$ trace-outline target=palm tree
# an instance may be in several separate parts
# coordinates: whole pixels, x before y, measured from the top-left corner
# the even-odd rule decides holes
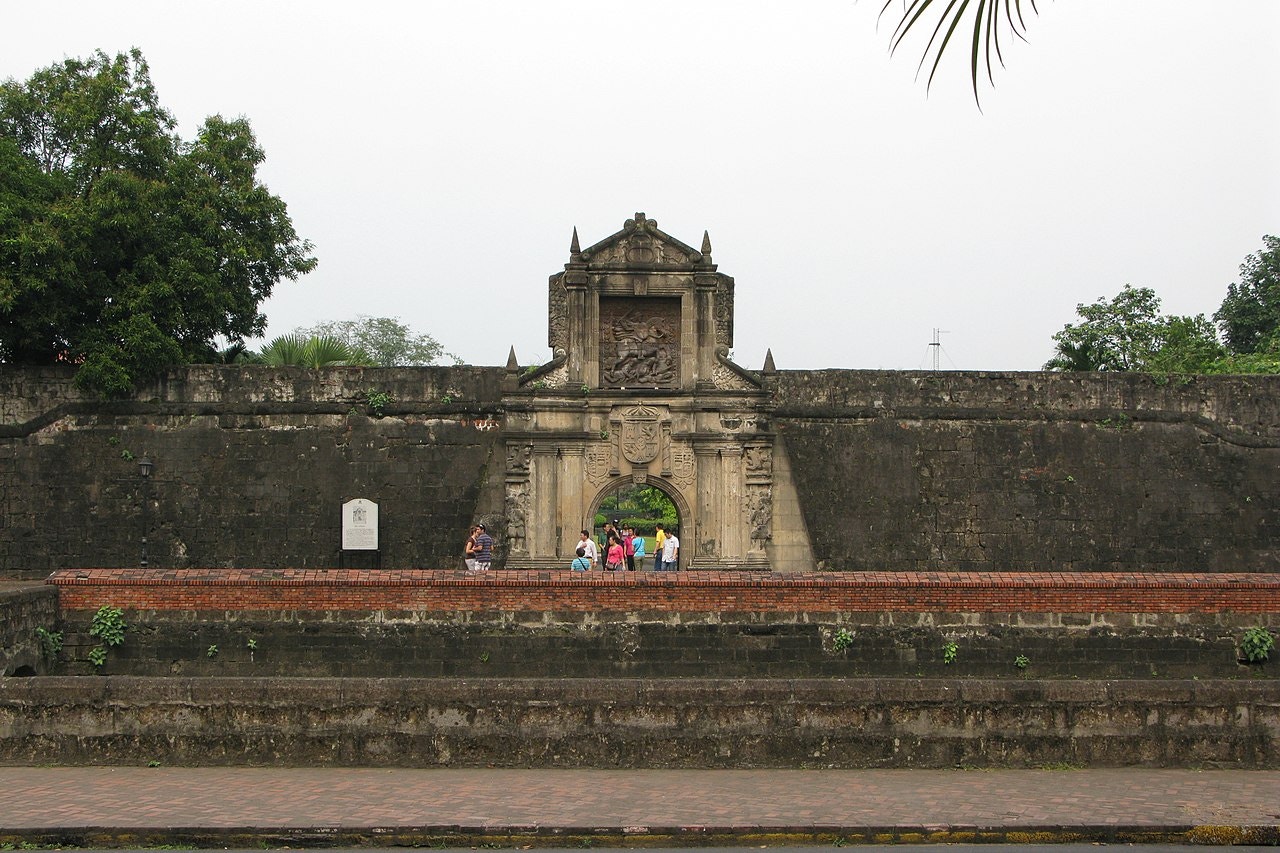
[[[326,335],[306,337],[294,333],[278,337],[270,342],[261,352],[264,363],[273,366],[301,366],[315,368],[337,366],[371,366],[373,362],[369,356],[361,351],[350,347],[338,338]]]
[[[1000,38],[1002,27],[1012,35],[1025,41],[1025,25],[1022,0],[933,0],[901,0],[903,13],[890,38],[890,52],[894,52],[929,11],[943,7],[920,59],[918,72],[933,55],[927,86],[931,84],[945,50],[963,19],[973,9],[973,24],[970,42],[970,68],[975,101],[979,100],[978,81],[984,66],[988,80],[994,84],[992,56],[1003,66]],[[880,16],[894,4],[894,0],[885,0]],[[1038,14],[1035,0],[1027,0],[1031,11]]]

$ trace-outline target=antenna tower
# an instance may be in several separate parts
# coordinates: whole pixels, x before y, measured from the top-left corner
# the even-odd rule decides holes
[[[938,328],[933,328],[933,339],[930,344],[932,356],[932,371],[940,371],[940,364],[941,346],[940,335],[949,332]]]

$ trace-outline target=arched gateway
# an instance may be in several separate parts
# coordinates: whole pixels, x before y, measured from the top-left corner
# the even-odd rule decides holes
[[[512,353],[505,399],[505,509],[511,541],[507,565],[512,568],[563,564],[602,495],[622,482],[656,485],[675,502],[681,518],[682,564],[691,568],[768,568],[774,496],[773,481],[774,440],[767,387],[773,367],[767,358],[764,373],[749,372],[727,358],[733,342],[733,278],[717,272],[705,232],[700,251],[673,238],[639,212],[620,231],[582,251],[574,231],[568,264],[549,280],[549,340],[554,360],[522,375]]]

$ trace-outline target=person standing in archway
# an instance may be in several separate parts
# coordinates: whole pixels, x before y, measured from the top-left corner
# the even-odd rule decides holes
[[[680,542],[676,534],[677,530],[673,528],[666,536],[663,545],[663,560],[664,570],[669,571],[678,571],[678,563]]]
[[[615,533],[609,535],[606,557],[606,571],[612,571],[625,570],[625,555],[621,541]]]
[[[597,547],[588,530],[581,530],[581,537],[577,547],[585,552],[584,555],[589,562],[591,569],[594,569],[597,561]]]
[[[624,526],[622,530],[622,543],[625,555],[626,569],[629,571],[636,571],[636,566],[634,540],[634,530],[629,526]]]

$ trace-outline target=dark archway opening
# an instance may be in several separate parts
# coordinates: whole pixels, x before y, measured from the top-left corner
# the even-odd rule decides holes
[[[680,525],[679,511],[673,500],[660,488],[650,485],[636,485],[624,482],[606,494],[601,500],[592,522],[597,538],[602,535],[605,523],[618,519],[620,527],[632,527],[638,535],[644,536],[651,544],[657,524],[663,524],[666,529],[677,529]]]

